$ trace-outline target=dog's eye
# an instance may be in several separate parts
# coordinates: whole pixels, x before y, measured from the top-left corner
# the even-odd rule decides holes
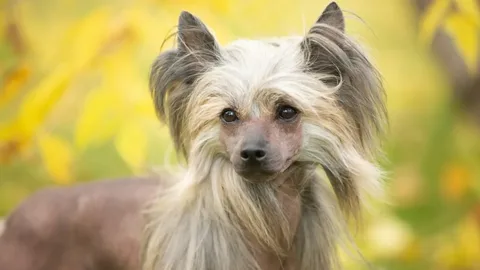
[[[294,120],[298,113],[296,109],[290,106],[280,106],[278,110],[278,117],[283,120]]]
[[[238,118],[235,111],[231,109],[225,109],[221,114],[221,119],[225,122],[229,123],[234,122],[238,120]]]

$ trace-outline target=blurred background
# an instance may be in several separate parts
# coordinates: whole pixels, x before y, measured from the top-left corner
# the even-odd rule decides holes
[[[223,44],[235,39],[301,34],[313,24],[329,1],[314,0],[222,0],[64,0],[2,0],[0,6],[0,215],[5,216],[26,197],[41,187],[56,185],[71,185],[79,182],[141,174],[175,160],[167,129],[156,120],[147,84],[149,68],[163,41],[175,28],[179,11],[187,10],[197,15],[212,29]],[[378,202],[367,215],[365,229],[355,236],[365,257],[378,269],[406,269],[467,270],[480,269],[480,14],[479,0],[338,0],[345,12],[347,31],[365,45],[383,75],[388,94],[388,107],[391,125],[385,148],[389,160],[383,164],[389,174],[386,183],[389,203]],[[349,269],[359,269],[359,263],[346,258]]]

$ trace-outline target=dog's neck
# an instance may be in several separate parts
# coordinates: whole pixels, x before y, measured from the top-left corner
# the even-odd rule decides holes
[[[301,217],[302,202],[300,194],[303,184],[302,182],[306,181],[305,176],[308,174],[309,170],[302,168],[289,173],[280,175],[277,179],[275,179],[277,199],[282,208],[285,219],[289,229],[289,233],[286,235],[287,239],[279,239],[279,241],[282,245],[282,248],[286,253],[281,256],[270,250],[261,249],[259,244],[255,243],[255,239],[250,239],[253,248],[256,249],[254,255],[257,262],[262,270],[294,269],[295,253],[293,249],[293,245],[300,221]]]
[[[302,204],[301,193],[307,182],[313,178],[315,172],[313,166],[302,166],[294,165],[267,183],[262,183],[261,179],[254,181],[259,185],[270,185],[275,194],[276,200],[280,208],[277,216],[276,222],[269,223],[272,227],[268,229],[274,232],[275,239],[279,245],[280,252],[269,247],[251,232],[244,225],[240,235],[244,236],[254,258],[260,269],[264,270],[295,269],[295,254],[294,245],[295,239],[302,214]],[[269,213],[265,213],[265,218],[274,218]],[[267,209],[270,205],[263,205]]]
[[[255,259],[260,269],[264,270],[295,269],[295,255],[294,244],[302,213],[302,202],[301,193],[303,189],[314,177],[315,171],[315,166],[303,164],[295,164],[267,183],[262,183],[262,178],[255,181],[258,185],[269,185],[274,192],[280,210],[276,215],[283,217],[275,220],[277,221],[269,224],[274,228],[268,228],[274,231],[281,251],[270,248],[263,243],[248,230],[244,228],[240,235],[244,235]],[[266,213],[265,213],[265,218],[273,218]],[[281,232],[286,229],[287,231]]]

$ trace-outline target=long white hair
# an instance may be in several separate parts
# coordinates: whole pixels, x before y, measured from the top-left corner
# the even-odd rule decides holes
[[[362,203],[362,189],[379,190],[381,171],[374,161],[379,148],[378,137],[382,134],[386,119],[384,90],[378,73],[358,45],[345,34],[343,15],[336,4],[332,2],[305,36],[262,40],[239,40],[222,48],[203,23],[190,13],[183,12],[179,19],[177,48],[161,53],[153,64],[150,80],[152,92],[159,117],[168,124],[178,152],[184,155],[188,165],[186,170],[172,185],[162,188],[145,213],[148,220],[144,235],[142,256],[143,270],[218,270],[222,269],[236,270],[261,269],[255,259],[255,249],[252,242],[275,253],[282,261],[292,249],[296,252],[295,270],[332,269],[339,266],[335,248],[346,232],[343,213],[357,217]],[[277,186],[271,182],[250,183],[236,173],[219,140],[218,113],[227,105],[233,103],[245,110],[261,107],[277,99],[287,99],[302,111],[303,142],[295,161],[280,177],[295,179],[301,202],[301,216],[298,228],[289,226]],[[318,166],[324,169],[334,191],[315,173]]]

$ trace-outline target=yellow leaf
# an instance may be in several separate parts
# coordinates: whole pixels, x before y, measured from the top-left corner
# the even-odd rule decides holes
[[[459,235],[458,239],[461,245],[460,249],[462,253],[463,260],[464,264],[466,260],[468,262],[472,262],[480,263],[480,233],[478,224],[472,215],[471,217],[467,217],[465,221],[460,224],[458,229],[459,231]]]
[[[475,23],[476,27],[480,27],[480,8],[476,0],[456,0],[457,4],[458,7],[461,12],[467,16]]]
[[[110,61],[110,57],[107,57],[105,63],[102,63],[102,71],[105,75],[105,84],[107,84],[110,89],[114,89],[112,95],[117,95],[122,97],[126,101],[123,104],[122,110],[131,112],[131,115],[135,114],[135,117],[140,117],[145,120],[153,120],[158,121],[154,108],[152,105],[152,98],[148,88],[147,80],[131,65],[132,60],[119,51],[119,53],[114,54],[116,61]]]
[[[71,79],[72,74],[68,68],[60,66],[55,69],[25,96],[21,105],[18,117],[14,123],[16,130],[15,134],[23,139],[28,140],[34,135],[39,127],[63,95]]]
[[[418,261],[418,259],[422,257],[422,247],[421,243],[418,239],[414,239],[408,243],[405,248],[401,253],[399,257],[404,261],[407,262],[413,262]]]
[[[469,173],[466,168],[457,164],[453,164],[448,166],[444,172],[441,182],[442,193],[445,198],[449,200],[457,200],[461,198],[467,191],[471,186],[471,178]]]
[[[115,145],[118,152],[123,159],[131,168],[135,170],[139,170],[144,163],[146,155],[147,145],[147,138],[145,133],[140,125],[133,123],[124,126],[115,139]]]
[[[107,9],[103,8],[99,8],[95,10],[82,20],[81,20],[68,31],[69,34],[63,43],[62,46],[64,53],[63,59],[67,59],[75,70],[83,68],[87,65],[97,56],[101,49],[107,41],[109,30],[109,17],[110,15]]]
[[[14,157],[25,152],[27,144],[29,143],[15,136],[15,127],[10,122],[10,125],[4,125],[0,124],[0,164],[7,163]]]
[[[71,183],[72,179],[72,164],[73,158],[72,151],[68,143],[62,139],[51,134],[41,134],[38,139],[38,143],[41,156],[42,156],[43,162],[48,173],[52,176],[54,181],[58,184],[67,184]]]
[[[18,93],[29,77],[31,72],[29,68],[25,65],[21,65],[15,69],[12,73],[6,76],[5,82],[1,91],[2,93],[0,96],[0,107],[8,102],[14,98]]]
[[[232,3],[231,2],[233,1],[227,0],[208,0],[202,2],[204,6],[208,7],[214,12],[218,14],[226,14],[229,10]],[[164,1],[169,4],[173,4],[178,7],[179,6],[188,10],[196,8],[198,8],[198,1],[194,0],[166,0],[168,1]]]
[[[428,43],[432,41],[434,35],[442,21],[450,6],[450,0],[435,0],[428,8],[421,18],[420,29],[420,37],[423,42]]]
[[[476,72],[477,67],[478,63],[479,33],[479,29],[475,24],[469,17],[464,15],[460,13],[451,13],[446,19],[444,23],[444,28],[447,33],[452,37],[470,72],[472,73]]]
[[[434,268],[431,269],[479,269],[476,267],[471,267],[480,264],[480,234],[478,228],[478,224],[473,216],[468,215],[465,219],[459,222],[459,224],[452,229],[452,234],[446,234],[440,237],[441,241],[435,251],[434,256],[440,267]]]
[[[160,8],[152,10],[148,5],[144,7],[141,7],[125,10],[125,16],[130,27],[136,34],[141,41],[141,46],[149,49],[145,51],[157,53],[160,45],[168,35],[168,33],[173,31],[178,19],[178,13],[171,12],[170,10],[160,9]],[[173,44],[166,43],[165,48],[171,48]]]
[[[75,137],[75,144],[81,149],[91,145],[98,145],[114,137],[116,133],[120,128],[125,120],[125,112],[122,98],[114,91],[110,91],[104,87],[91,91],[87,96],[79,117],[76,124]]]

